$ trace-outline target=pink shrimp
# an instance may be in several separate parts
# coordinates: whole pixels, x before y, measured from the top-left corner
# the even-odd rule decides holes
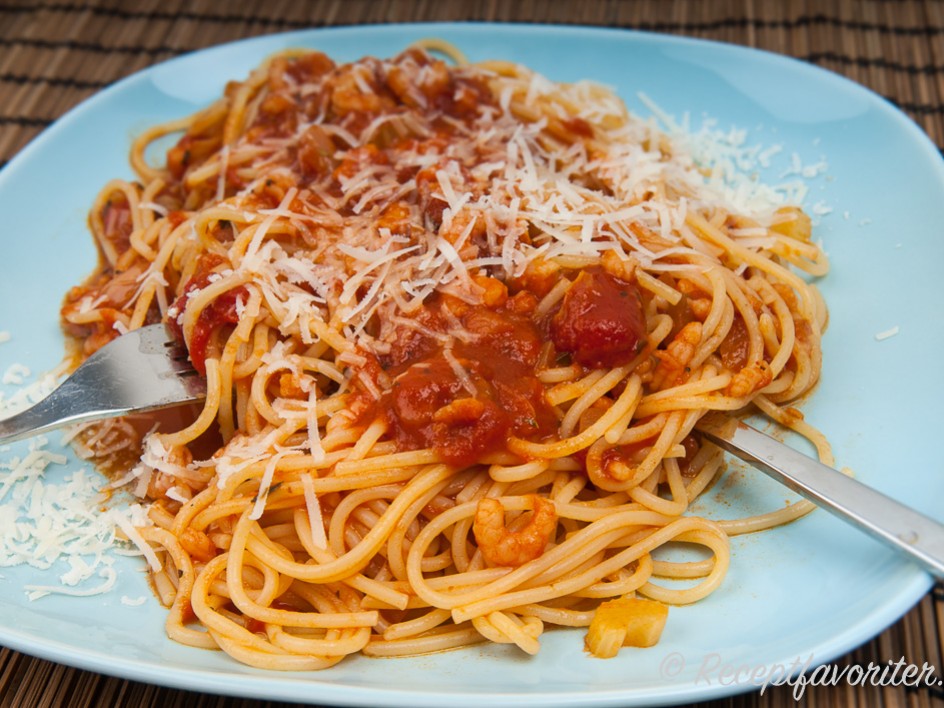
[[[661,389],[670,387],[682,382],[685,378],[685,369],[689,364],[702,337],[702,325],[698,322],[689,322],[676,335],[665,350],[656,351],[655,355],[660,360],[653,375],[652,384],[653,389]]]
[[[477,544],[487,562],[495,566],[511,566],[516,567],[540,557],[543,553],[556,527],[557,519],[556,509],[553,502],[533,494],[529,496],[532,507],[532,515],[526,526],[516,531],[509,531],[505,525],[505,509],[497,499],[485,498],[479,501],[473,523],[473,531]]]
[[[768,362],[761,360],[755,364],[742,368],[738,373],[734,375],[726,390],[727,395],[737,398],[750,395],[770,384],[773,379],[773,373]]]

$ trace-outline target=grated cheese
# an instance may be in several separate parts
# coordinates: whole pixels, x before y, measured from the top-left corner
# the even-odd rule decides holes
[[[114,588],[117,580],[117,572],[112,566],[108,565],[101,568],[97,575],[105,580],[97,586],[82,588],[73,588],[62,585],[58,586],[29,584],[24,587],[31,602],[51,594],[56,594],[77,597],[87,597],[104,594]]]
[[[477,394],[477,390],[468,372],[458,359],[454,355],[451,348],[447,347],[442,352],[444,357],[453,371],[456,375],[463,388],[474,398]]]
[[[316,547],[321,549],[326,550],[328,546],[321,506],[314,488],[312,479],[310,474],[304,474],[301,477],[310,525],[310,530],[313,542]]]
[[[59,584],[28,585],[23,588],[31,600],[54,594],[89,596],[108,592],[116,584],[117,572],[113,565],[122,545],[116,534],[116,527],[123,523],[130,527],[147,525],[146,509],[138,503],[121,508],[114,505],[105,507],[105,481],[97,474],[71,464],[68,457],[50,445],[47,438],[40,436],[27,442],[0,448],[0,567],[30,566],[39,570],[57,572]],[[44,373],[31,382],[24,382],[8,396],[0,396],[0,417],[6,417],[28,407],[44,397],[56,387],[61,371]]]
[[[5,385],[22,385],[26,379],[31,373],[29,368],[21,364],[15,363],[8,367],[0,380]]]
[[[876,333],[874,337],[876,341],[882,341],[886,339],[890,338],[899,334],[900,328],[896,325],[886,330]]]
[[[256,495],[256,499],[251,513],[249,518],[255,520],[260,518],[264,510],[273,479],[276,466],[278,462],[286,453],[284,451],[273,454],[270,458],[267,463],[260,483],[260,487]]]

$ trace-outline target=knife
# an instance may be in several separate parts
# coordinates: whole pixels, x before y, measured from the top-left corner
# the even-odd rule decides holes
[[[936,578],[944,580],[944,527],[941,523],[802,453],[740,421],[721,414],[708,414],[695,426],[705,439],[763,471],[789,488],[895,549],[908,555],[918,562]]]

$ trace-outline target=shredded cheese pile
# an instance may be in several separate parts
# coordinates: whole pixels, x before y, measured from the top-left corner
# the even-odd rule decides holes
[[[135,553],[117,536],[116,529],[131,529],[148,523],[145,507],[137,503],[120,507],[113,504],[106,506],[103,477],[83,467],[70,464],[70,459],[41,436],[15,446],[0,447],[0,567],[28,566],[41,570],[62,570],[55,585],[25,585],[24,589],[31,600],[53,593],[80,596],[100,594],[113,588],[117,580],[115,561],[119,554]],[[13,383],[19,386],[13,393],[0,393],[0,418],[5,418],[32,405],[46,396],[57,386],[60,371],[50,372],[27,384],[25,367],[15,365],[8,368],[22,374]]]

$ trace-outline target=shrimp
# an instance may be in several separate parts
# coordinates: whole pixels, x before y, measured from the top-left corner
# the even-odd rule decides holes
[[[470,209],[462,209],[452,215],[450,220],[444,222],[438,234],[453,245],[458,247],[462,251],[487,235],[487,227],[484,218]]]
[[[738,373],[734,375],[727,387],[726,392],[729,396],[738,398],[752,394],[770,384],[773,379],[773,373],[768,362],[762,360],[755,364],[742,368]]]
[[[379,111],[385,107],[381,98],[378,94],[373,92],[375,88],[371,83],[372,76],[369,71],[362,71],[356,67],[337,76],[331,98],[332,106],[336,113],[343,116],[356,111],[373,112]]]
[[[148,468],[153,470],[148,483],[147,494],[151,499],[158,499],[165,498],[168,490],[174,486],[190,488],[185,481],[179,479],[174,468],[180,468],[181,473],[185,473],[187,468],[193,461],[193,457],[189,449],[181,444],[171,448],[167,453],[166,459],[167,465],[164,469]]]
[[[179,537],[180,544],[189,554],[198,560],[204,562],[208,562],[214,558],[217,554],[218,550],[215,544],[205,532],[188,527],[183,530]]]
[[[654,354],[660,359],[659,363],[653,375],[652,384],[653,388],[658,389],[667,388],[681,382],[684,378],[685,370],[694,355],[696,349],[701,340],[702,332],[702,325],[698,322],[690,322],[679,331],[664,351],[658,351]]]
[[[553,502],[533,494],[529,496],[532,506],[532,515],[526,526],[517,531],[509,531],[505,526],[505,511],[500,501],[490,498],[481,499],[478,503],[473,524],[473,532],[478,546],[487,562],[495,566],[520,566],[541,556],[556,527],[557,519],[556,509]]]

